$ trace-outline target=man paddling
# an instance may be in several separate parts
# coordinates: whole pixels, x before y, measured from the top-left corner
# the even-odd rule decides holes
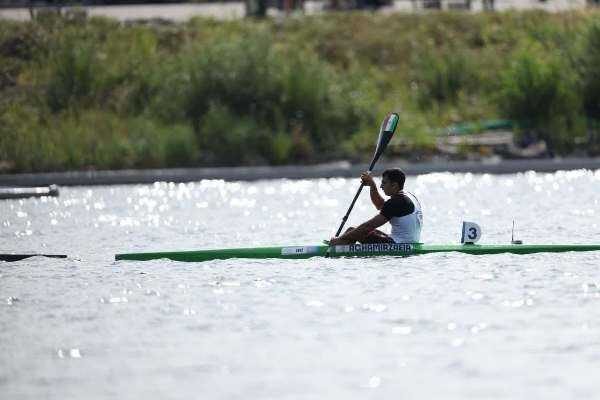
[[[329,246],[351,244],[356,242],[365,243],[419,243],[423,216],[420,204],[414,195],[404,190],[405,174],[399,169],[387,169],[382,175],[381,188],[386,196],[390,196],[388,200],[384,200],[377,188],[372,176],[367,172],[361,174],[362,185],[369,187],[371,200],[376,209],[380,210],[379,214],[355,228],[351,227],[341,236],[330,238]],[[392,225],[390,235],[376,229],[388,222]]]

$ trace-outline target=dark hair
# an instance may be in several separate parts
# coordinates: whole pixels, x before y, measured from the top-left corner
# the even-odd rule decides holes
[[[405,174],[399,169],[395,168],[393,169],[389,169],[385,170],[382,174],[382,177],[386,177],[390,182],[394,182],[398,184],[401,191],[403,189],[405,181]]]

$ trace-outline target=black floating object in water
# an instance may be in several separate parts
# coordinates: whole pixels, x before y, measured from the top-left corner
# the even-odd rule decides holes
[[[67,258],[67,255],[49,254],[0,254],[0,261],[5,261],[10,262],[17,261],[32,257],[37,257],[60,258]]]
[[[0,199],[17,199],[33,197],[53,196],[55,197],[59,195],[59,191],[57,185],[52,185],[45,187],[0,187]]]

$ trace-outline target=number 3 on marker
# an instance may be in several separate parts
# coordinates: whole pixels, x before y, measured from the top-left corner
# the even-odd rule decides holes
[[[476,238],[477,238],[478,235],[477,234],[478,232],[476,228],[474,227],[470,227],[472,228],[469,228],[468,238],[472,240]]]
[[[481,237],[482,231],[479,225],[473,222],[468,222],[464,221],[463,223],[462,230],[461,243],[466,244],[473,244],[477,242]]]

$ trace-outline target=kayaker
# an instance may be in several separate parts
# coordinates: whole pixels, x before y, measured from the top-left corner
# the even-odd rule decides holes
[[[382,173],[381,188],[388,199],[384,201],[371,174],[367,172],[361,174],[361,180],[364,185],[369,187],[371,200],[376,209],[381,211],[377,215],[355,228],[350,226],[345,233],[338,237],[334,237],[329,240],[329,245],[340,245],[358,243],[418,243],[420,239],[421,228],[423,219],[421,206],[417,198],[411,193],[404,191],[405,174],[399,169],[388,169]],[[376,229],[388,222],[391,224],[391,231],[389,235],[382,231]]]

